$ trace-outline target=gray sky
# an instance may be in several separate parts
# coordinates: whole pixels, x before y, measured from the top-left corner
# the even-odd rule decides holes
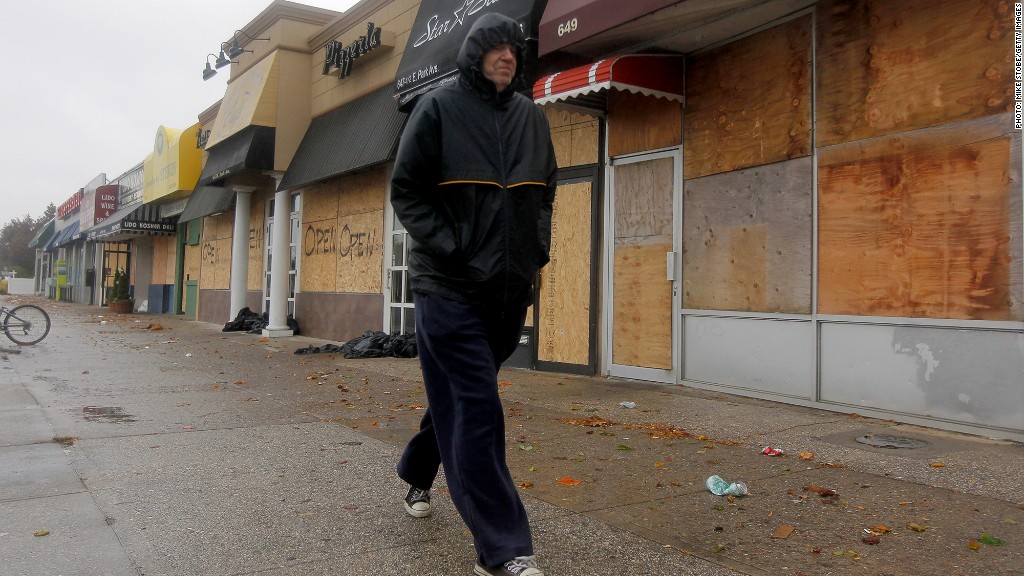
[[[3,77],[0,93],[0,176],[0,225],[27,214],[37,219],[50,201],[58,206],[102,172],[111,180],[143,160],[150,151],[159,125],[183,129],[195,124],[200,113],[225,95],[227,68],[206,82],[202,78],[208,53],[217,53],[220,44],[262,12],[272,0],[32,0],[6,3],[0,23],[0,73]],[[301,3],[342,12],[356,4],[356,0],[297,0]]]

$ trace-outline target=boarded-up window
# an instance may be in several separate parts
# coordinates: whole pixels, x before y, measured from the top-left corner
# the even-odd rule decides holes
[[[684,256],[683,277],[683,308],[788,313],[811,313],[812,225],[812,163],[809,157],[690,180],[685,182],[683,233]]]
[[[939,128],[827,148],[819,154],[819,308],[821,313],[952,319],[1024,320],[1022,289],[1022,218],[1020,180],[1021,134],[1013,129],[1010,114]]]
[[[685,178],[693,178],[810,155],[810,80],[811,18],[807,15],[690,59],[687,63],[685,125]]]
[[[565,110],[548,105],[545,109],[551,130],[551,136],[559,168],[597,164],[599,156],[599,118]]]
[[[1013,104],[1013,4],[1002,0],[902,0],[898,1],[826,0],[818,6],[817,146],[825,146],[909,130],[931,127],[1010,111]]]

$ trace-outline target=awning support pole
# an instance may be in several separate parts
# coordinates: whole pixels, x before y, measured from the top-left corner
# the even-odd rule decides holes
[[[292,336],[294,332],[287,326],[287,319],[289,288],[290,252],[291,205],[289,192],[285,190],[276,190],[274,202],[274,222],[272,244],[270,303],[267,326],[261,333],[266,337]],[[275,176],[275,180],[279,184],[283,174]]]
[[[234,320],[242,309],[246,307],[249,248],[249,230],[251,210],[251,197],[254,187],[236,186],[234,190],[236,194],[234,223],[233,227],[230,284],[230,313],[228,321]]]

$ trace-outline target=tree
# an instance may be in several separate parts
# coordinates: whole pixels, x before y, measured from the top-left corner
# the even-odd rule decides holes
[[[0,229],[0,269],[15,271],[19,277],[31,277],[34,271],[34,250],[29,248],[28,244],[35,234],[37,227],[36,222],[31,216],[26,214],[23,218],[14,218]]]

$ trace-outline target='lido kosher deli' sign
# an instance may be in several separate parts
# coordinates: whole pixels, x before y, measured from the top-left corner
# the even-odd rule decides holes
[[[540,15],[540,9],[534,14],[535,5],[542,9],[545,3],[532,0],[422,0],[396,77],[395,92],[402,96],[403,103],[419,93],[431,87],[454,81],[457,70],[457,56],[470,28],[479,17],[487,13],[496,12],[512,18],[523,25],[527,36],[533,38]]]

